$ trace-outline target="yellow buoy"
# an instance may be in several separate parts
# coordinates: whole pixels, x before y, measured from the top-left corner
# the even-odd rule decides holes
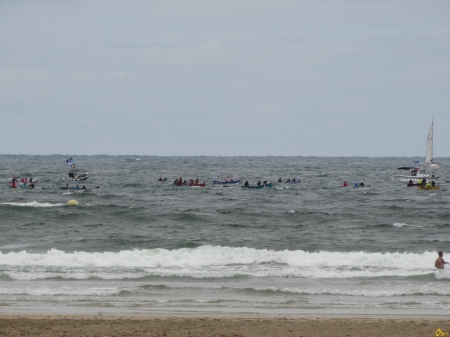
[[[78,204],[78,202],[76,200],[72,199],[73,200],[69,200],[67,203],[68,206],[77,206]]]

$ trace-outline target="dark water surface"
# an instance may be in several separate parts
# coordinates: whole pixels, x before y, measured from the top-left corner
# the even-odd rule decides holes
[[[443,167],[433,171],[444,188],[440,191],[421,191],[390,179],[396,167],[412,165],[413,158],[224,157],[76,156],[74,160],[79,173],[90,172],[90,178],[84,183],[89,191],[62,191],[69,168],[63,156],[14,156],[2,155],[0,161],[0,306],[11,309],[29,307],[105,307],[120,310],[134,309],[207,310],[316,310],[320,309],[367,310],[407,309],[426,310],[450,308],[449,274],[433,269],[437,250],[448,251],[450,220],[449,160],[441,160]],[[225,187],[211,184],[217,175],[241,177],[254,184],[265,179],[276,182],[279,177],[302,179],[300,184],[275,184],[272,189],[249,190],[234,186]],[[13,174],[39,179],[35,190],[11,189],[8,184]],[[198,177],[208,185],[204,188],[177,187],[170,182],[179,175],[186,179]],[[363,181],[371,187],[352,188],[354,181]],[[69,199],[77,199],[79,206],[65,206]],[[164,183],[156,181],[161,174],[170,180]],[[350,187],[340,187],[345,179]]]

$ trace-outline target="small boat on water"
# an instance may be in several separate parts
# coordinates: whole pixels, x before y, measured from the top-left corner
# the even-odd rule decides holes
[[[279,183],[292,184],[298,184],[300,183],[300,179],[293,178],[293,179],[288,178],[286,181],[282,181],[281,177],[280,177],[277,182]]]
[[[439,190],[442,188],[438,185],[434,185],[436,186],[418,186],[418,189],[421,190]]]
[[[75,165],[73,160],[74,159],[70,158],[66,160],[66,162],[70,167],[69,176],[67,179],[67,181],[80,181],[87,180],[89,177],[89,173],[87,172],[83,174],[80,175],[76,173]]]
[[[229,184],[237,184],[241,182],[241,179],[235,179],[231,180],[222,180],[224,181],[218,180],[214,180],[213,183],[214,184],[228,185]]]
[[[67,177],[67,181],[83,181],[88,179],[89,177],[89,173],[85,173],[80,175],[75,174],[72,176],[68,178]]]
[[[273,186],[271,182],[267,182],[269,183],[259,185],[251,186],[252,185],[246,186],[241,186],[241,188],[255,189],[268,188],[272,188]]]
[[[400,167],[397,169],[399,173],[397,173],[392,176],[392,180],[395,181],[409,182],[411,180],[412,182],[416,182],[420,179],[434,180],[440,178],[438,177],[428,173],[425,169],[420,169],[416,167]],[[409,171],[408,174],[405,172],[403,171]]]
[[[174,185],[179,186],[197,187],[205,187],[206,185],[206,183],[204,182],[201,183],[197,181],[193,181],[192,178],[189,182],[185,181],[179,181],[178,179],[173,182]]]

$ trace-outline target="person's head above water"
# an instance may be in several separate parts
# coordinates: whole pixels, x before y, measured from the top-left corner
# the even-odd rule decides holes
[[[443,252],[441,251],[439,251],[438,254],[441,258],[443,256]]]

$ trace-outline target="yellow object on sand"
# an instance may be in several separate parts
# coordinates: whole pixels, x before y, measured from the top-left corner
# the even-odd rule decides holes
[[[78,204],[78,202],[76,200],[72,199],[73,200],[69,200],[67,203],[68,206],[77,206]]]

